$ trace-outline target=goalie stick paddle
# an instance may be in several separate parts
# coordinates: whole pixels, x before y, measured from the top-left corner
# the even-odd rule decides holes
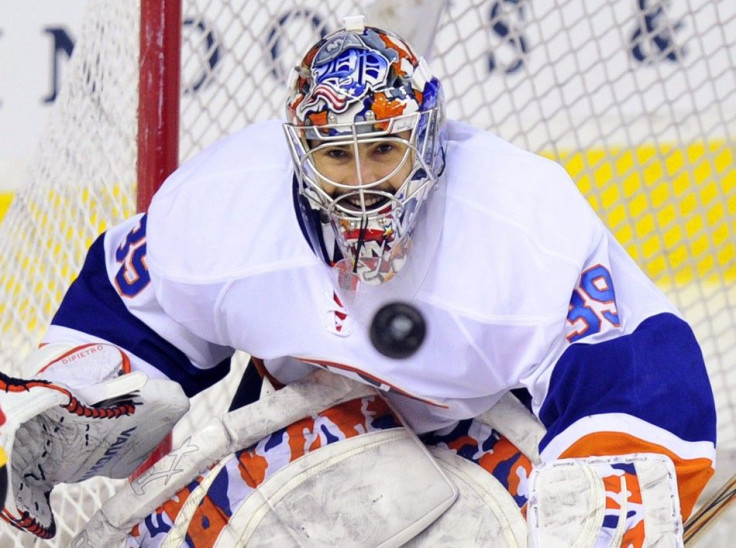
[[[732,501],[736,498],[736,473],[712,496],[701,507],[685,524],[683,538],[685,544],[688,544],[709,528],[727,508]]]

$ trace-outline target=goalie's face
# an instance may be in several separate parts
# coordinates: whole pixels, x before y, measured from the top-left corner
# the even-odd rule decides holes
[[[310,205],[310,209],[319,211],[324,229],[331,230],[343,258],[342,268],[350,272],[360,281],[375,285],[386,281],[401,269],[409,250],[417,213],[436,181],[423,159],[425,155],[416,146],[417,126],[392,133],[383,129],[375,130],[374,124],[351,124],[349,129],[338,132],[312,128],[305,132],[300,128],[291,126],[286,129],[292,143],[297,145],[293,150],[302,194]],[[420,116],[412,116],[398,124],[402,128],[416,124]]]
[[[364,214],[384,208],[408,180],[412,171],[413,157],[412,150],[409,142],[410,132],[402,132],[394,136],[362,140],[356,139],[337,143],[311,141],[309,154],[321,190],[334,201],[334,207],[344,210],[346,213],[357,212]]]

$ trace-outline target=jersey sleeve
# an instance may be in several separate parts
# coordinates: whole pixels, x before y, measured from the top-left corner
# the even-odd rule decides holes
[[[130,354],[132,368],[144,370],[152,376],[163,376],[178,382],[190,397],[215,383],[228,373],[233,349],[213,343],[196,335],[166,314],[156,299],[146,261],[146,215],[140,214],[103,233],[90,247],[79,275],[66,292],[44,339],[45,343],[60,341],[82,342],[103,341],[117,345]]]
[[[690,326],[641,272],[610,234],[603,238],[588,260],[572,295],[567,316],[564,347],[545,380],[546,392],[537,413],[548,431],[540,446],[542,460],[642,453],[659,453],[670,456],[676,467],[683,518],[689,515],[700,493],[713,473],[716,435],[715,405],[701,350]]]

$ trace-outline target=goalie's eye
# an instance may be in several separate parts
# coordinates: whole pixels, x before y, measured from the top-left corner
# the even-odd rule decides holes
[[[377,144],[373,150],[374,154],[381,155],[385,155],[390,153],[394,151],[397,147],[393,143],[389,142],[383,142],[378,144]]]
[[[347,161],[351,159],[352,155],[347,149],[349,147],[332,147],[324,150],[324,156],[329,159],[335,161]]]

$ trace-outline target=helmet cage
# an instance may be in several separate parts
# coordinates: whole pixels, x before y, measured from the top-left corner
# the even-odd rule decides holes
[[[394,117],[386,120],[304,126],[286,123],[285,129],[293,158],[300,192],[307,200],[313,209],[318,211],[323,222],[330,225],[341,253],[358,279],[371,284],[384,282],[401,268],[411,245],[411,238],[421,206],[436,182],[443,166],[443,160],[438,140],[438,129],[441,122],[441,110],[436,107],[427,110]],[[382,142],[394,143],[403,149],[401,157],[389,172],[371,181],[363,181],[359,145]],[[346,146],[353,152],[355,175],[349,183],[337,181],[319,169],[315,156],[327,147]],[[397,190],[386,189],[386,182],[406,167],[409,171]],[[333,193],[324,189],[326,185]]]

